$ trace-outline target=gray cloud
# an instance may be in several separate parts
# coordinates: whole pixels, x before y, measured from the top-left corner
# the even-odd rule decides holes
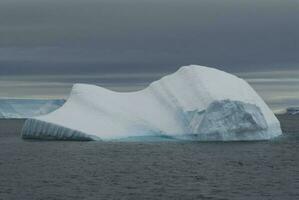
[[[231,0],[218,1],[214,0],[188,0],[184,1],[174,0],[74,0],[26,0],[1,0],[0,5],[0,74],[65,73],[122,72],[129,71],[136,72],[170,72],[185,64],[198,64],[221,68],[230,71],[247,71],[259,69],[294,69],[298,67],[299,59],[298,35],[299,3],[295,0],[247,0],[243,1]]]
[[[144,88],[148,83],[161,77],[166,73],[172,72],[182,65],[197,64],[214,67],[235,73],[248,81],[274,110],[278,110],[284,107],[299,104],[299,71],[299,28],[298,24],[299,14],[299,0],[291,0],[165,0],[7,0],[0,0],[0,97],[54,98],[66,97],[73,83],[79,82],[96,84],[118,91],[130,91]]]

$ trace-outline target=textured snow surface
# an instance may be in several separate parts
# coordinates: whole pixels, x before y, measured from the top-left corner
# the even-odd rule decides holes
[[[49,114],[27,120],[23,128],[22,135],[25,138],[87,140],[108,140],[144,137],[167,137],[176,139],[197,140],[218,140],[222,141],[239,140],[260,140],[273,138],[281,134],[280,124],[274,114],[252,88],[243,80],[235,76],[216,69],[200,66],[193,65],[182,67],[176,72],[150,84],[146,89],[140,91],[125,93],[118,93],[98,86],[83,84],[75,84],[67,101],[61,108]]]
[[[32,99],[0,99],[0,118],[27,118],[42,115],[44,115],[55,110],[60,107],[64,104],[65,100],[61,99],[46,100]]]

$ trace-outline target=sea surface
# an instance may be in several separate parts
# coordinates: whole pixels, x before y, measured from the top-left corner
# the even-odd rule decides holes
[[[299,200],[299,134],[287,134],[275,140],[256,142],[176,142],[172,141],[154,142],[82,142],[22,140],[18,132],[20,125],[16,124],[14,129],[10,128],[16,123],[12,121],[0,126],[0,199],[6,200],[15,199],[19,200],[60,199],[68,200],[85,199],[128,199],[132,200],[155,199],[198,199],[221,200]]]

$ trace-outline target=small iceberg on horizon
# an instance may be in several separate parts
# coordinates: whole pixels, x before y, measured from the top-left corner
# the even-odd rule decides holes
[[[176,72],[150,84],[147,88],[139,91],[126,93],[115,92],[98,86],[85,84],[75,84],[67,101],[62,107],[49,114],[28,119],[25,123],[22,132],[22,138],[66,140],[124,140],[128,138],[142,138],[151,137],[172,138],[177,140],[222,141],[267,140],[278,136],[282,133],[279,122],[273,113],[258,94],[254,91],[247,82],[231,74],[212,68],[194,65],[182,67]]]
[[[0,119],[24,119],[32,117],[34,117],[47,114],[57,109],[62,106],[65,102],[65,100],[63,99],[19,99],[1,98],[0,101]]]

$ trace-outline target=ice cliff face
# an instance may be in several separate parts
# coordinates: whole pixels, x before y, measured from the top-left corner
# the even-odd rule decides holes
[[[74,85],[68,101],[59,109],[49,114],[27,120],[23,128],[22,135],[25,138],[83,140],[107,140],[154,136],[158,137],[163,136],[177,139],[204,140],[260,140],[273,138],[281,134],[280,124],[270,109],[251,87],[244,81],[233,75],[211,68],[192,65],[181,68],[176,72],[150,84],[146,89],[137,92],[121,93],[116,92],[92,85],[78,84]]]
[[[245,138],[254,140],[256,138],[263,137],[260,135],[264,134],[268,127],[267,123],[263,114],[260,109],[255,105],[241,102],[239,101],[224,100],[220,101],[215,101],[210,104],[202,116],[202,121],[198,124],[198,128],[193,132],[202,133],[206,134],[199,135],[203,139],[211,139],[218,140],[220,137],[224,140],[230,140],[230,138],[234,138],[236,140]]]
[[[53,111],[60,107],[64,104],[65,100],[61,99],[46,100],[38,99],[0,99],[0,118],[27,118],[42,115],[48,114],[48,113]]]

